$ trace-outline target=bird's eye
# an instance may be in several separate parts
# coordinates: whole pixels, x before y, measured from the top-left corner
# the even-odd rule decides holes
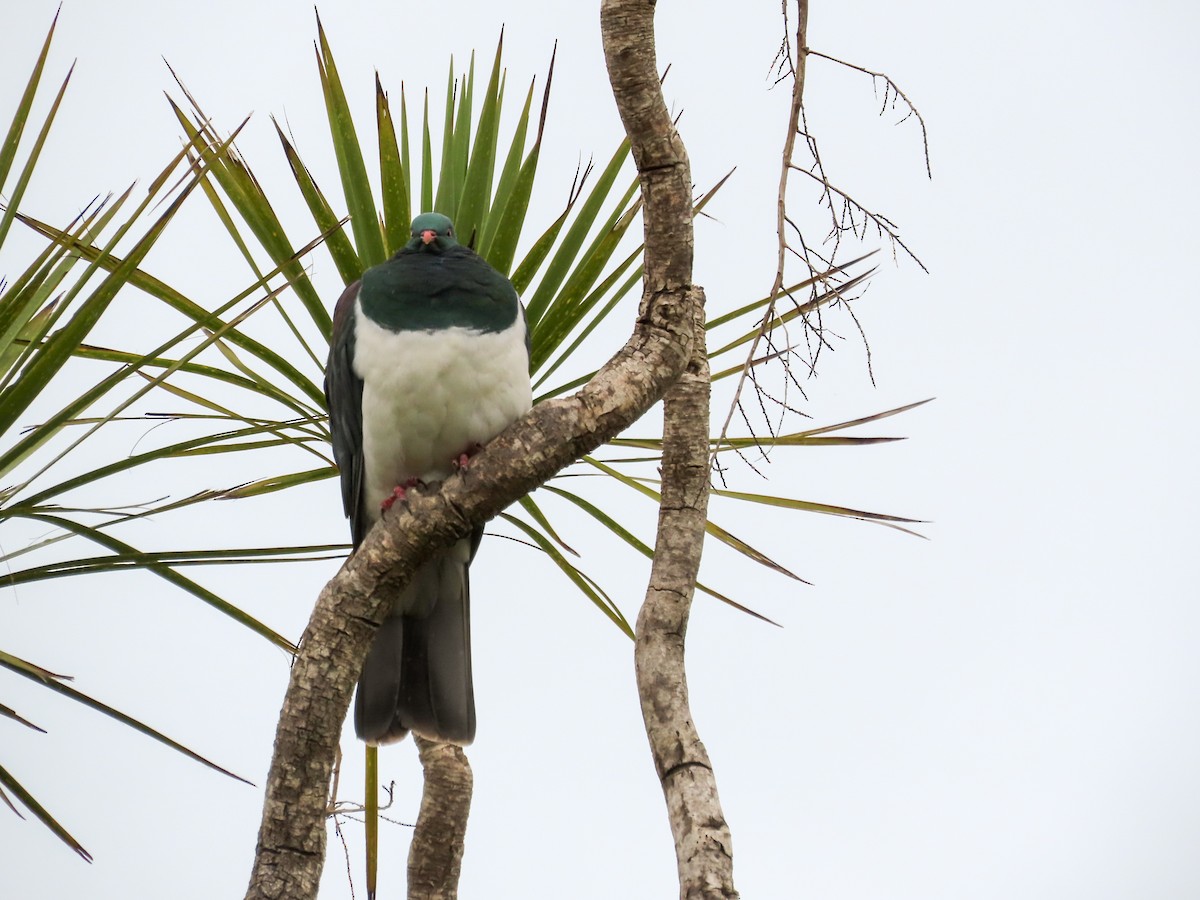
[[[454,233],[454,231],[452,227],[448,227],[446,231],[446,233],[448,237],[452,237]]]

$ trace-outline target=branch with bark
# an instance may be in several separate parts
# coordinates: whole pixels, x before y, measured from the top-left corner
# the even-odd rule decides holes
[[[653,565],[646,597],[637,620],[635,657],[638,691],[655,767],[665,796],[675,844],[681,898],[685,900],[735,900],[739,896],[733,883],[731,834],[719,801],[714,771],[691,715],[685,668],[685,640],[706,531],[710,473],[709,446],[710,373],[703,341],[703,291],[696,287],[694,312],[697,338],[691,363],[664,398],[663,488]]]
[[[690,165],[683,142],[667,109],[658,78],[653,23],[654,3],[646,0],[604,0],[601,17],[602,33],[610,80],[626,132],[630,136],[647,208],[645,236],[648,262],[653,248],[670,265],[645,282],[648,295],[655,290],[684,291],[691,328],[690,356],[687,368],[665,396],[662,471],[662,494],[654,558],[647,592],[637,620],[635,657],[638,691],[651,752],[664,794],[675,844],[681,899],[737,898],[733,882],[731,837],[719,801],[712,766],[692,719],[688,698],[684,655],[686,631],[704,543],[709,491],[709,421],[710,375],[704,340],[704,296],[701,288],[692,285],[693,218]],[[649,215],[652,202],[657,214],[653,221]]]
[[[457,889],[465,843],[465,835],[473,785],[473,775],[463,747],[454,744],[430,740],[414,734],[423,769],[424,785],[420,813],[410,846],[408,865],[408,900],[454,900],[457,896]]]

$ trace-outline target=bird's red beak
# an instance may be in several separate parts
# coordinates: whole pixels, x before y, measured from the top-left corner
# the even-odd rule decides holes
[[[437,237],[437,232],[431,228],[421,231],[420,236],[424,245],[428,245],[435,241]]]

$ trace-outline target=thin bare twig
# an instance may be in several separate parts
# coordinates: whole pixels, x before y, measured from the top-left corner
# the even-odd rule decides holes
[[[776,84],[791,78],[791,92],[786,135],[781,154],[776,203],[776,271],[759,329],[750,346],[719,436],[712,449],[712,463],[723,480],[723,470],[715,464],[718,453],[724,448],[735,413],[740,410],[744,422],[751,427],[742,401],[747,384],[754,385],[759,411],[770,434],[780,428],[784,415],[793,410],[788,400],[788,381],[804,395],[800,380],[792,370],[794,360],[803,359],[808,378],[815,375],[818,358],[825,348],[834,349],[817,301],[823,294],[831,305],[840,303],[850,316],[866,350],[868,373],[874,383],[869,341],[846,292],[857,279],[841,284],[842,269],[836,264],[845,236],[861,242],[872,232],[890,244],[894,259],[901,252],[927,272],[928,268],[901,237],[898,226],[883,213],[870,209],[831,180],[809,122],[804,100],[808,56],[816,56],[870,76],[875,84],[883,83],[881,114],[891,108],[904,112],[898,123],[914,118],[920,124],[926,174],[932,177],[926,123],[909,97],[890,76],[811,49],[807,41],[809,0],[795,0],[795,22],[791,13],[792,0],[780,0],[785,32],[771,67]],[[792,172],[802,174],[819,185],[817,203],[828,212],[830,228],[820,245],[833,245],[826,255],[810,242],[787,209]],[[798,308],[811,307],[801,314],[807,359],[790,339],[784,339],[784,350],[777,350],[769,335],[773,328],[787,326],[776,314],[777,301],[786,294]],[[790,261],[797,260],[808,269],[810,300],[802,305],[784,289]],[[782,397],[774,397],[763,388],[759,366],[768,359],[782,364],[786,383]],[[767,411],[768,402],[777,411],[778,419]],[[760,346],[765,340],[770,352],[764,354]],[[769,447],[759,445],[759,452],[765,455]]]
[[[782,0],[782,9],[785,22],[784,38],[776,58],[776,71],[782,73],[780,78],[791,76],[793,80],[787,130],[783,151],[784,164],[781,166],[776,204],[777,268],[760,328],[751,344],[743,371],[738,380],[728,413],[710,455],[711,466],[728,435],[728,430],[736,409],[740,408],[742,392],[748,380],[757,378],[752,362],[758,354],[758,347],[774,318],[776,301],[783,289],[789,245],[786,236],[787,219],[786,200],[790,166],[803,109],[803,96],[806,72],[806,59],[803,49],[806,41],[808,10],[808,0],[797,0],[796,53],[793,59],[786,25],[788,14],[787,0]]]
[[[932,179],[928,135],[925,120],[912,101],[893,79],[885,73],[871,70],[863,67],[809,48],[807,52],[811,56],[815,56],[870,76],[874,82],[884,81],[884,94],[880,111],[880,116],[890,107],[894,109],[898,98],[907,106],[908,110],[895,124],[901,124],[911,118],[915,118],[919,124],[922,132],[923,153],[928,178]]]

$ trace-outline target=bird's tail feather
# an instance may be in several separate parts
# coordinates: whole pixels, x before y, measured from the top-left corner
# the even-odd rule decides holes
[[[470,614],[468,568],[472,553],[471,541],[467,538],[419,567],[412,580],[393,604],[392,612],[378,630],[365,662],[355,702],[355,728],[359,738],[372,743],[386,743],[402,739],[410,730],[432,739],[467,745],[474,739],[475,719],[470,644]]]

